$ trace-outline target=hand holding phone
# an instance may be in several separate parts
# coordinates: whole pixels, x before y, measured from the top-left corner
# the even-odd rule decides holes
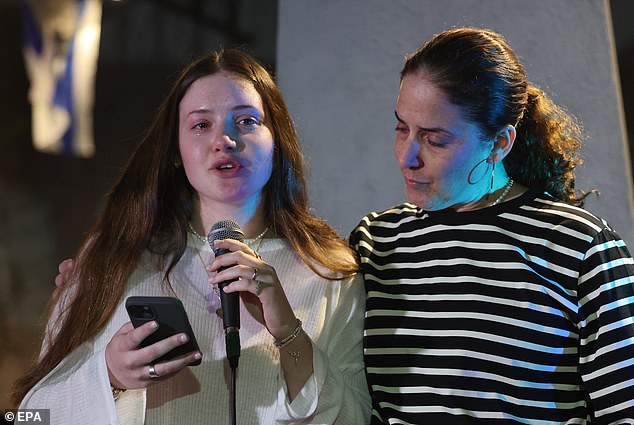
[[[164,296],[132,296],[127,298],[125,306],[133,326],[136,328],[148,322],[153,320],[158,323],[158,327],[157,331],[150,335],[141,342],[141,347],[146,347],[166,338],[179,333],[184,333],[188,335],[188,342],[173,349],[154,361],[157,362],[165,361],[196,351],[200,351],[194,334],[185,310],[179,298]],[[200,359],[189,365],[199,365],[201,361]]]

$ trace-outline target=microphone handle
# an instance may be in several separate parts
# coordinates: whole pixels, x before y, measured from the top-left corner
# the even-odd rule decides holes
[[[229,332],[228,328],[235,328],[236,333],[240,327],[239,298],[239,294],[237,292],[228,294],[223,291],[223,288],[235,280],[236,279],[222,282],[218,285],[223,315],[223,325],[225,332]],[[215,251],[215,256],[218,257],[230,252],[228,249],[219,249]],[[219,272],[232,267],[230,266],[220,267]]]
[[[223,325],[225,332],[229,332],[229,328],[235,328],[236,332],[240,327],[239,300],[239,295],[237,292],[228,294],[223,291],[223,288],[232,282],[233,281],[226,281],[218,284],[223,315]]]
[[[239,295],[237,292],[228,294],[223,291],[223,288],[233,281],[224,281],[218,285],[222,311],[223,325],[225,333],[225,337],[226,355],[231,368],[237,367],[238,359],[241,351],[239,333],[240,324],[239,303]],[[223,267],[219,270],[221,271],[228,267]]]
[[[239,299],[239,294],[236,292],[228,294],[222,289],[236,279],[222,282],[218,285],[222,311],[223,325],[225,333],[225,342],[227,359],[232,370],[237,367],[241,349],[240,344],[239,332],[240,324]],[[216,257],[231,252],[226,249],[219,249],[214,252]],[[222,271],[232,266],[220,267],[219,271]]]

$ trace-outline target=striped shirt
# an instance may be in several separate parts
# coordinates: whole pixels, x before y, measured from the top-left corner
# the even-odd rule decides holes
[[[607,223],[582,209],[558,201],[538,191],[528,191],[524,195],[496,206],[469,212],[425,212],[408,203],[364,217],[349,239],[359,255],[367,293],[364,339],[364,352],[367,376],[373,399],[372,424],[500,424],[511,423],[550,424],[585,424],[634,423],[634,265],[626,245]]]

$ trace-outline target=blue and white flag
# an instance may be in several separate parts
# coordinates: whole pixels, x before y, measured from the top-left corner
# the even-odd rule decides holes
[[[26,69],[30,81],[29,98],[32,109],[32,135],[35,148],[42,152],[90,157],[94,154],[93,118],[94,90],[101,26],[102,0],[22,0],[23,51]]]

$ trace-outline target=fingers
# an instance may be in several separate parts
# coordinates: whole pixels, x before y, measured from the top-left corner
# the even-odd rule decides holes
[[[142,325],[137,328],[134,328],[131,322],[126,323],[120,330],[119,332],[129,335],[126,341],[126,348],[132,349],[140,346],[141,342],[150,335],[155,332],[158,328],[158,323],[155,321],[150,321]]]
[[[68,280],[74,268],[75,264],[74,259],[67,259],[63,261],[58,265],[58,274],[55,278],[55,283],[56,287],[63,286]]]
[[[56,288],[62,287],[66,280],[66,278],[64,275],[60,274],[58,274],[55,278],[54,280]]]
[[[273,267],[261,261],[261,266],[257,268],[244,265],[234,266],[220,272],[210,280],[217,285],[222,282],[229,281],[230,283],[221,289],[227,293],[239,292],[249,311],[257,320],[261,318],[266,329],[276,338],[290,334],[296,326],[296,317]],[[250,302],[258,311],[254,311],[246,305]]]
[[[259,255],[247,245],[237,241],[229,239],[219,240],[214,242],[214,249],[226,249],[230,251],[229,253],[216,257],[212,263],[208,266],[208,271],[212,272],[216,272],[222,268],[230,268],[236,266],[245,266],[253,268],[257,268],[266,264]]]
[[[245,244],[231,239],[215,240],[213,249],[226,249],[231,252],[217,257],[216,257],[210,266],[211,266],[210,271],[216,271],[220,268],[237,264],[248,264],[253,266],[262,262],[262,260],[258,253]]]
[[[161,357],[175,348],[187,342],[188,338],[186,334],[180,333],[161,340],[146,347],[140,348],[140,343],[159,328],[155,321],[151,321],[135,329],[130,322],[122,326],[115,334],[106,348],[106,362],[112,384],[120,388],[143,388],[156,381],[167,379],[177,373],[189,364],[201,358],[201,352],[192,352],[171,360],[155,364],[156,359]]]
[[[144,357],[148,363],[168,353],[173,349],[188,342],[189,338],[185,333],[179,333],[156,342],[139,350],[139,351]]]
[[[58,266],[58,270],[60,273],[64,273],[72,271],[74,267],[74,263],[75,263],[74,259],[70,258],[71,259],[66,259],[61,262]]]
[[[277,281],[277,277],[274,269],[263,261],[259,254],[246,245],[237,241],[229,239],[219,240],[214,242],[214,248],[222,249],[226,249],[231,252],[218,257],[214,260],[208,269],[211,272],[218,272],[210,279],[210,283],[216,285],[226,282],[233,282],[222,289],[228,293],[240,291],[247,291],[259,297],[265,287],[274,285]]]
[[[296,318],[275,270],[271,265],[256,257],[256,252],[244,244],[233,240],[226,239],[214,241],[214,248],[228,249],[230,252],[215,258],[208,270],[216,273],[211,277],[210,282],[215,285],[225,282],[231,282],[222,288],[225,293],[241,292],[241,297],[250,313],[264,324],[268,331],[275,337],[291,332],[296,326]]]
[[[183,333],[176,334],[158,341],[152,344],[142,348],[138,348],[142,342],[144,340],[158,329],[158,325],[155,321],[151,321],[129,332],[128,348],[133,349],[138,349],[138,360],[143,364],[148,364],[165,355],[175,348],[188,342],[189,338],[187,334]],[[175,363],[185,365],[191,362],[179,361]],[[191,353],[192,357],[195,354]]]
[[[185,367],[201,359],[201,354],[198,352],[193,352],[167,361],[148,365],[148,375],[147,373],[148,380],[158,381],[167,379],[181,371]],[[149,366],[152,366],[153,364],[155,374],[153,378],[150,372]]]
[[[246,291],[251,293],[258,297],[260,296],[265,288],[272,287],[279,284],[274,269],[264,263],[259,267],[254,267],[243,265],[238,265],[222,271],[210,279],[211,283],[217,285],[227,281],[231,283],[221,288],[227,293],[242,291]]]

